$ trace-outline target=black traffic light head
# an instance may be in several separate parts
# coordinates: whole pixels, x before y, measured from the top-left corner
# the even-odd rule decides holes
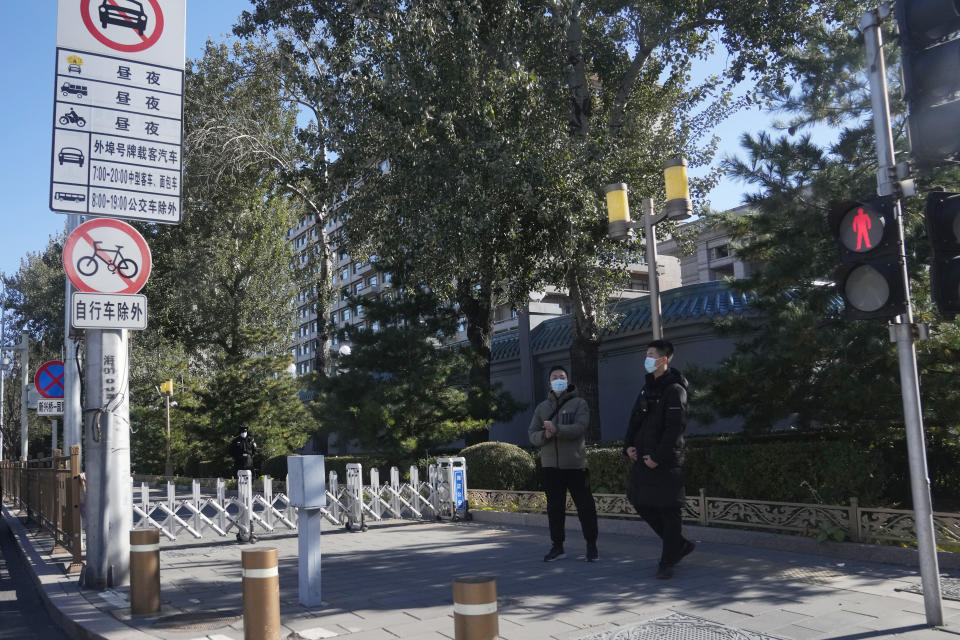
[[[892,196],[884,196],[870,199],[842,201],[832,208],[829,219],[831,231],[838,244],[841,260],[845,262],[859,262],[863,259],[896,256],[898,252],[898,236]]]
[[[928,194],[924,216],[926,232],[931,246],[937,253],[946,252],[960,254],[960,193],[955,193],[938,190]]]
[[[960,194],[942,191],[933,191],[928,194],[925,212],[925,226],[929,242],[933,250],[933,260],[930,273],[932,298],[943,316],[951,319],[960,312]]]
[[[904,96],[909,108],[908,123],[911,151],[918,168],[922,173],[960,156],[960,138],[949,133],[960,127],[960,75],[956,71],[960,66],[960,38],[946,39],[952,34],[960,30],[960,0],[895,0],[895,11],[903,52],[901,67],[903,79]]]
[[[835,274],[835,282],[844,301],[844,316],[849,319],[889,319],[906,312],[906,297],[905,282],[900,260],[899,239],[899,224],[897,220],[892,195],[867,199],[842,201],[832,208],[828,221],[832,234],[837,242],[842,264]]]

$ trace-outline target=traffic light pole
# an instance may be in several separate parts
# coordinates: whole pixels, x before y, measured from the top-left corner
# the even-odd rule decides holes
[[[900,263],[906,298],[906,313],[891,324],[891,337],[897,345],[913,505],[926,619],[929,626],[943,625],[941,592],[933,520],[932,504],[926,457],[916,355],[913,318],[906,259],[902,210],[898,198],[893,206],[897,223]],[[895,155],[891,130],[885,64],[882,49],[881,21],[891,15],[891,6],[885,5],[864,15],[859,24],[865,38],[867,65],[869,76],[878,160],[878,195],[899,197],[899,188],[896,180]]]

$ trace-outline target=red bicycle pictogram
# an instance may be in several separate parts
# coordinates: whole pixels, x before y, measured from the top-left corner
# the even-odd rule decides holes
[[[157,42],[162,34],[164,25],[163,13],[158,0],[101,0],[97,6],[96,18],[92,15],[91,4],[95,4],[98,0],[81,0],[80,9],[82,21],[91,35],[102,44],[116,51],[131,53],[147,50]]]

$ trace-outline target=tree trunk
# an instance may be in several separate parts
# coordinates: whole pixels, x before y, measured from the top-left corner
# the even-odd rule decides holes
[[[458,285],[457,296],[461,311],[465,314],[467,337],[474,355],[469,374],[468,408],[471,416],[487,423],[487,427],[465,434],[465,441],[468,446],[489,440],[489,424],[492,416],[491,401],[490,361],[494,319],[494,310],[491,281],[480,282],[479,289],[475,289],[472,281],[460,281]]]
[[[587,442],[598,442],[601,438],[600,402],[598,380],[598,372],[600,333],[590,301],[585,299],[575,269],[570,269],[567,276],[568,291],[572,302],[574,325],[574,335],[569,351],[571,362],[571,381],[577,388],[580,394],[588,403],[590,410],[590,420],[586,434]]]

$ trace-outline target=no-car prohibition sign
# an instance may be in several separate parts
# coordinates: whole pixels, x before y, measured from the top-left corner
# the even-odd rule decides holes
[[[50,399],[58,399],[64,397],[64,363],[61,361],[48,361],[42,365],[37,371],[34,380],[36,390],[42,397]]]
[[[63,263],[66,274],[75,287],[81,292],[134,294],[141,290],[149,277],[151,266],[151,255],[149,247],[140,233],[127,223],[113,219],[95,219],[83,223],[68,236],[63,249]]]
[[[163,13],[158,0],[103,0],[99,3],[95,0],[81,0],[80,9],[83,22],[90,34],[102,44],[116,51],[129,53],[143,51],[154,45],[162,35],[164,24]],[[96,5],[95,14],[91,11],[91,5]]]

